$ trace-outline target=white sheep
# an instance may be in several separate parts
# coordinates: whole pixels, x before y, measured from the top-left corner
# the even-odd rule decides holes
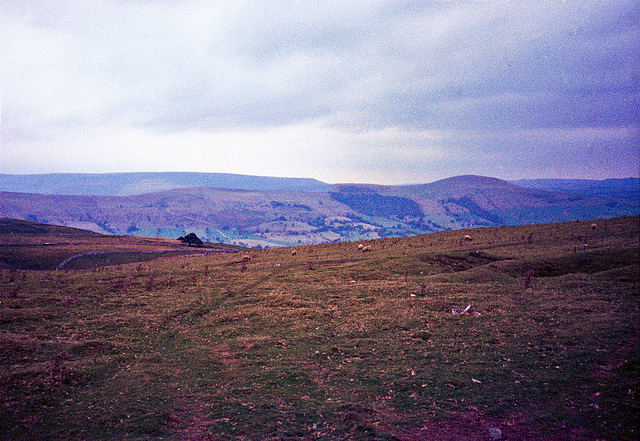
[[[363,244],[359,244],[358,247],[359,250],[363,250],[364,246]]]
[[[251,256],[247,255],[244,255],[242,259],[242,261],[247,262],[251,260]]]
[[[469,235],[465,235],[463,239],[465,241],[471,241],[474,239]]]
[[[598,226],[594,223],[591,224],[591,229],[595,230],[597,227]]]
[[[292,256],[296,256],[297,254],[297,250],[293,250],[291,253]]]
[[[363,254],[365,252],[371,252],[372,250],[370,246],[364,246],[362,249]]]

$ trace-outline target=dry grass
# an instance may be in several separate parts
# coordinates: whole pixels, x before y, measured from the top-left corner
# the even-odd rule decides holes
[[[637,439],[638,299],[638,217],[600,221],[597,230],[590,229],[591,222],[483,229],[367,242],[373,252],[361,253],[354,242],[300,247],[295,257],[289,249],[251,251],[248,263],[238,254],[163,258],[149,262],[107,267],[94,271],[4,271],[0,272],[0,438],[5,439],[434,439],[488,439],[488,427],[500,427],[506,439],[539,440]],[[454,315],[451,310],[471,304],[470,314]],[[466,233],[473,237],[471,242],[460,240]],[[524,288],[528,273],[533,287]]]
[[[28,221],[0,218],[0,269],[48,270],[61,269],[94,269],[107,266],[154,260],[162,256],[224,252],[235,252],[238,247],[215,244],[206,244],[202,247],[187,247],[176,240],[128,236],[110,236],[73,228],[41,224]]]

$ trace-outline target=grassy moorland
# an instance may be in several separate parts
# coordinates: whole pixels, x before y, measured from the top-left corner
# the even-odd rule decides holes
[[[419,440],[489,439],[489,428],[499,428],[506,440],[637,440],[639,317],[639,218],[631,217],[600,221],[594,230],[589,222],[477,229],[367,242],[372,252],[362,252],[351,242],[288,249],[252,250],[247,262],[240,253],[166,257],[146,262],[106,266],[89,270],[0,272],[0,439],[34,439],[215,440],[346,439]]]
[[[75,228],[45,224],[22,220],[0,218],[0,269],[48,270],[61,269],[90,269],[105,266],[147,261],[170,255],[236,252],[238,247],[207,243],[200,247],[188,247],[176,240],[130,236],[116,236],[99,234],[94,232]]]

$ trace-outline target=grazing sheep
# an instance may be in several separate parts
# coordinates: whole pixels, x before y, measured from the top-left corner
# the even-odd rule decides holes
[[[297,254],[297,250],[293,250],[291,253],[292,256],[296,256]]]
[[[361,250],[365,247],[364,246],[363,244],[359,244],[358,247],[359,250]]]
[[[465,235],[463,239],[465,241],[471,241],[474,239],[469,235]]]
[[[598,226],[594,223],[593,224],[592,222],[591,227],[594,231],[597,227]]]
[[[362,249],[363,254],[365,252],[371,252],[372,250],[370,246],[364,246]]]
[[[243,262],[247,262],[251,260],[251,256],[247,255],[244,255],[242,260]]]

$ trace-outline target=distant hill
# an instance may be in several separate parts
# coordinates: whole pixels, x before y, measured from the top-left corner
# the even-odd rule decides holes
[[[220,173],[204,173],[164,172],[162,173],[117,173],[95,174],[44,174],[20,175],[0,174],[0,191],[61,195],[122,196],[135,195],[181,188],[202,187],[228,188],[250,190],[270,190],[325,191],[331,186],[315,179],[267,177]]]
[[[640,178],[626,178],[624,179],[586,180],[544,179],[517,180],[512,182],[517,185],[529,188],[535,188],[553,191],[566,192],[594,195],[612,196],[638,200],[640,197]]]
[[[339,184],[320,190],[321,184],[309,186],[315,190],[243,189],[192,187],[122,196],[36,194],[13,192],[0,192],[0,217],[14,218],[87,229],[105,234],[145,236],[174,239],[192,231],[205,241],[256,247],[310,244],[406,236],[451,229],[597,219],[639,214],[640,204],[637,199],[614,195],[558,191],[530,188],[494,178],[478,176],[460,176],[420,185],[390,186],[359,184]]]

